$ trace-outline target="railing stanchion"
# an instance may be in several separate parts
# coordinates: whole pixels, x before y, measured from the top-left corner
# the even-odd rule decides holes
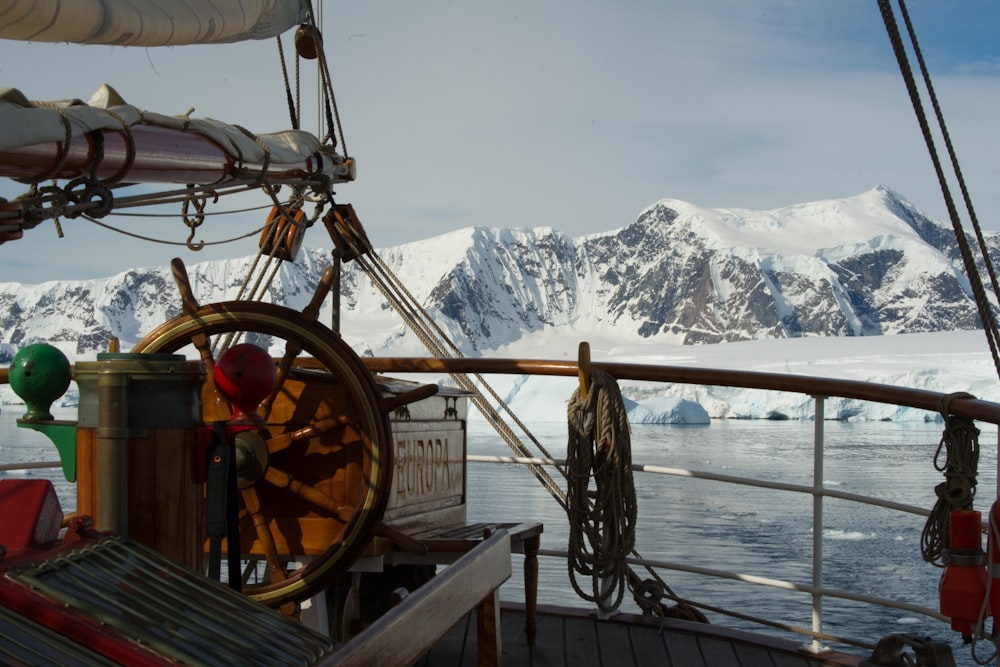
[[[818,635],[822,633],[823,575],[823,497],[825,396],[813,396],[815,402],[814,417],[814,463],[813,486],[813,514],[812,597],[812,631]],[[817,654],[829,650],[821,644],[820,639],[814,638],[811,643],[803,646],[804,650]]]

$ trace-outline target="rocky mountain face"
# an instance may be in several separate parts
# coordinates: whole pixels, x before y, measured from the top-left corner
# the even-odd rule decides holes
[[[473,354],[513,344],[527,332],[572,328],[575,332],[600,331],[628,341],[652,340],[688,344],[804,336],[861,336],[978,328],[979,318],[951,231],[923,215],[904,198],[880,186],[857,197],[805,204],[774,210],[706,209],[676,200],[663,200],[645,209],[634,223],[612,232],[575,238],[549,228],[525,229],[468,228],[428,240],[378,251],[380,256],[463,351]],[[180,301],[165,260],[163,268],[136,269],[102,280],[62,281],[33,285],[0,282],[0,362],[28,343],[48,340],[78,359],[105,350],[110,336],[119,337],[125,350],[145,333],[180,312]],[[343,272],[341,298],[344,335],[360,351],[387,353],[409,341],[404,326],[369,279],[350,263]],[[304,249],[296,261],[280,266],[264,300],[303,309],[331,255],[324,249]],[[195,293],[202,303],[236,298],[252,257],[189,266]]]

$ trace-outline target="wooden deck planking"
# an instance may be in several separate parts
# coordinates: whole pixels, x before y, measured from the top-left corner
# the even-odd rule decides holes
[[[523,605],[504,603],[501,619],[504,666],[616,667],[620,666],[713,667],[720,665],[739,667],[816,667],[857,665],[861,658],[838,653],[811,656],[797,651],[794,642],[762,638],[762,645],[748,643],[747,635],[715,626],[672,621],[646,624],[597,621],[594,617],[579,613],[557,614],[555,608],[539,608],[537,645],[528,648],[525,637]],[[476,619],[458,623],[418,664],[422,667],[465,667],[476,663]]]
[[[632,628],[627,626],[634,656],[646,656],[650,664],[681,667],[684,663],[671,661],[663,635],[656,631],[651,632],[643,628]]]
[[[700,650],[697,639],[694,635],[684,634],[678,634],[674,636],[666,636],[665,632],[661,637],[667,649],[671,665],[681,666],[686,665],[700,665],[704,664],[704,659]]]
[[[504,635],[504,651],[503,656],[506,665],[529,665],[533,667],[563,667],[566,663],[566,656],[563,643],[565,638],[564,619],[557,616],[545,614],[538,617],[538,632],[535,646],[529,649],[524,640],[523,632],[508,636]],[[517,628],[523,621],[523,616],[519,613],[508,613],[503,613],[504,618],[509,616],[518,619]],[[523,647],[524,653],[520,653],[509,649],[510,643]],[[521,657],[521,661],[516,660]]]
[[[698,637],[697,640],[704,660],[703,664],[710,665],[740,665],[742,664],[737,655],[735,648],[732,643],[712,638],[704,637]]]
[[[448,665],[452,667],[460,667],[465,664],[475,666],[476,660],[476,625],[474,615],[470,614],[457,623],[434,647],[417,665],[425,667],[434,667],[440,665]]]
[[[567,665],[578,665],[576,666],[599,664],[599,649],[595,622],[591,619],[575,619],[561,618],[563,632],[562,645]],[[558,646],[558,639],[543,638],[539,636],[535,644],[556,640],[555,646]]]
[[[630,639],[630,634],[628,626],[620,624],[595,623],[599,650],[599,655],[602,665],[613,665],[634,663],[636,659]]]

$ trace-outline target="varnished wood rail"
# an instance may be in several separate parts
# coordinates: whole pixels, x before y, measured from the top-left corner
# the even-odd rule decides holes
[[[943,393],[861,381],[789,374],[662,365],[592,362],[592,369],[606,372],[620,380],[719,386],[792,392],[815,396],[848,398],[940,412],[942,400],[948,395]],[[569,361],[489,358],[363,357],[364,365],[373,373],[454,373],[517,374],[577,377],[579,373],[578,364]],[[949,411],[953,414],[1000,425],[1000,404],[974,398],[955,398],[950,402]],[[307,368],[316,366],[311,358],[299,358],[295,364]],[[0,384],[8,383],[9,368],[0,368]]]
[[[731,387],[791,392],[820,397],[841,397],[939,412],[948,394],[869,382],[801,375],[677,366],[597,362],[591,362],[592,369],[606,372],[619,380],[627,380]],[[461,373],[539,375],[578,377],[578,365],[571,361],[488,358],[469,358],[379,357],[362,359],[367,368],[374,373]],[[1000,404],[974,398],[954,398],[949,405],[949,413],[1000,425]]]

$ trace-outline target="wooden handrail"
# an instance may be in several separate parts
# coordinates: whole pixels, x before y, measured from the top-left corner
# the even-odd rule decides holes
[[[731,387],[781,391],[817,396],[848,398],[939,412],[941,400],[949,394],[869,382],[801,375],[751,371],[712,369],[679,366],[597,362],[591,362],[591,369],[601,370],[620,380],[627,380]],[[366,357],[361,360],[372,373],[463,373],[537,375],[579,377],[579,363],[567,361],[493,358]],[[955,398],[948,407],[952,414],[1000,425],[1000,404],[975,398]],[[309,358],[298,358],[295,363],[303,368],[320,367]],[[0,368],[0,385],[8,382],[8,368]]]
[[[678,366],[596,362],[592,360],[591,369],[603,371],[621,380],[720,386],[792,392],[815,396],[848,398],[939,412],[941,400],[949,394],[861,381],[764,372],[699,368]],[[578,363],[570,361],[486,358],[379,357],[362,359],[372,373],[454,373],[521,374],[578,377]],[[957,398],[951,401],[949,409],[952,414],[1000,425],[1000,404],[973,398]]]

